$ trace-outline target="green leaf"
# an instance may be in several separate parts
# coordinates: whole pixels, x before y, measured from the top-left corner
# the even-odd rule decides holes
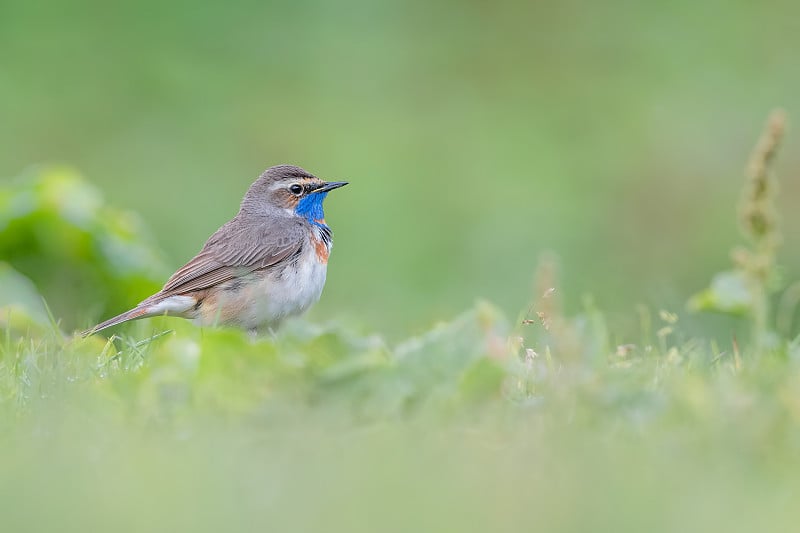
[[[168,273],[148,231],[137,215],[105,205],[98,189],[87,182],[75,171],[61,167],[48,167],[14,181],[0,183],[0,254],[14,269],[28,277],[45,297],[56,319],[63,322],[67,328],[81,328],[89,325],[90,320],[125,310],[158,289]]]
[[[689,301],[688,305],[691,311],[708,311],[722,313],[737,316],[747,315],[751,311],[753,303],[752,296],[745,273],[737,271],[728,271],[719,273],[713,277],[710,287],[693,296]]]
[[[15,270],[5,262],[0,262],[0,324],[16,330],[27,329],[30,325],[38,329],[47,327],[49,321],[47,311],[35,286],[30,280]]]

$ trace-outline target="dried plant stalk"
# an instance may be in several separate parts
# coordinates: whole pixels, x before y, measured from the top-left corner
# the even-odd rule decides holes
[[[753,333],[756,346],[760,348],[766,347],[767,343],[769,316],[768,302],[770,283],[774,275],[776,255],[781,242],[775,199],[777,195],[777,182],[773,175],[773,164],[782,139],[786,131],[787,119],[784,110],[777,109],[770,114],[763,132],[751,156],[747,171],[747,181],[744,187],[739,213],[739,218],[743,233],[752,243],[751,249],[736,249],[733,253],[734,262],[743,270],[748,278],[753,301]]]

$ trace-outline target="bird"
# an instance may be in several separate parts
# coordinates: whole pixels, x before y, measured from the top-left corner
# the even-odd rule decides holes
[[[206,241],[200,252],[174,273],[160,290],[131,309],[82,332],[84,337],[125,322],[149,317],[166,315],[190,319],[200,326],[223,325],[237,327],[257,336],[267,332],[274,333],[284,319],[301,314],[319,300],[326,280],[327,265],[332,246],[332,231],[325,221],[323,204],[328,192],[349,184],[341,181],[326,182],[296,165],[276,165],[265,170],[248,189],[234,218],[223,225]]]

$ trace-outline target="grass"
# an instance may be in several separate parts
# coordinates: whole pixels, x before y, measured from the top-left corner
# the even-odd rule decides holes
[[[403,531],[413,530],[510,531],[530,527],[552,530],[664,531],[782,529],[791,527],[800,475],[795,459],[800,441],[800,349],[792,344],[785,353],[766,354],[719,352],[697,340],[673,344],[674,333],[665,336],[666,352],[656,336],[650,346],[566,364],[546,355],[524,359],[503,352],[487,357],[482,349],[498,340],[491,329],[475,337],[488,309],[471,312],[431,335],[390,351],[375,340],[363,339],[351,344],[332,331],[286,333],[278,340],[253,344],[233,331],[193,331],[189,326],[145,344],[125,341],[118,355],[97,339],[37,345],[22,339],[3,348],[3,400],[0,494],[8,531],[79,530],[278,530]],[[453,354],[466,354],[467,363],[457,364]],[[470,354],[462,347],[476,344],[483,348]]]
[[[13,303],[5,302],[0,360],[0,508],[5,531],[251,531],[588,531],[719,531],[786,530],[795,526],[800,473],[800,341],[775,333],[767,306],[773,292],[779,230],[775,223],[767,230],[745,229],[753,253],[692,300],[696,308],[738,315],[753,329],[752,339],[688,335],[694,316],[672,310],[640,312],[634,331],[614,331],[605,315],[588,301],[579,315],[563,315],[555,260],[544,258],[536,275],[539,298],[519,320],[512,321],[486,302],[421,334],[394,345],[343,325],[294,322],[277,337],[253,342],[237,330],[200,330],[179,320],[161,319],[139,322],[112,339],[66,335],[38,304],[34,285],[6,266],[1,279],[17,288]],[[57,225],[107,275],[100,243],[112,241],[119,228],[102,223],[101,208],[78,221]],[[766,188],[748,186],[743,211],[751,221],[774,208]],[[52,219],[59,208],[34,202],[30,211],[16,215],[15,228],[27,228]],[[64,251],[45,242],[26,243],[24,249],[55,258]],[[747,270],[756,261],[759,251],[770,255],[764,270]],[[769,175],[769,156],[753,176]],[[36,182],[47,192],[50,180]],[[34,276],[51,276],[45,267]]]

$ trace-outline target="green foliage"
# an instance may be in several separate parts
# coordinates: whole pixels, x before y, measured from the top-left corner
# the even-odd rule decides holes
[[[274,528],[284,531],[374,531],[377,523],[389,531],[515,531],[532,516],[542,530],[672,531],[676,520],[686,530],[750,531],[755,524],[781,529],[793,523],[789,508],[778,504],[799,488],[800,471],[794,466],[800,427],[800,352],[795,348],[757,358],[695,340],[680,341],[680,324],[671,313],[663,313],[652,336],[643,336],[641,344],[620,346],[600,365],[590,357],[570,360],[551,336],[533,332],[537,354],[509,328],[497,310],[481,303],[474,309],[394,348],[373,336],[360,336],[337,327],[296,324],[276,337],[255,342],[236,330],[200,330],[176,318],[137,323],[130,338],[64,338],[56,331],[24,339],[7,337],[0,342],[0,507],[9,530],[217,531]],[[580,316],[562,320],[589,344],[602,347],[610,334],[601,323]],[[33,513],[33,501],[48,508],[46,513]]]
[[[748,283],[747,277],[741,271],[727,271],[718,273],[713,277],[710,286],[692,297],[689,302],[690,309],[697,311],[706,311],[723,313],[735,316],[746,316],[750,314],[754,306],[753,295]]]
[[[137,340],[127,336],[104,341],[100,337],[62,339],[56,330],[38,338],[33,351],[23,339],[8,337],[0,364],[0,372],[7,380],[0,388],[11,404],[27,409],[47,383],[64,381],[78,394],[98,394],[136,416],[154,420],[166,420],[190,413],[202,412],[222,416],[240,415],[279,405],[294,404],[333,410],[361,421],[396,418],[419,411],[444,412],[457,405],[499,397],[507,359],[506,349],[496,353],[495,359],[487,357],[486,347],[507,336],[507,326],[498,311],[482,303],[478,308],[418,338],[412,339],[391,350],[377,337],[356,337],[337,328],[294,327],[277,338],[253,341],[244,333],[233,330],[200,330],[178,319],[153,320],[175,328]]]
[[[14,270],[7,264],[0,261],[0,324],[8,331],[31,333],[31,329],[40,334],[48,322],[48,316],[40,295],[32,282],[27,278]]]
[[[91,318],[127,308],[154,291],[167,273],[163,263],[139,217],[133,213],[117,210],[104,204],[98,191],[74,171],[63,168],[45,168],[11,182],[0,184],[0,258],[32,280],[47,299],[47,303],[67,328],[85,326]],[[0,294],[9,292],[18,284],[12,278],[0,279]]]

